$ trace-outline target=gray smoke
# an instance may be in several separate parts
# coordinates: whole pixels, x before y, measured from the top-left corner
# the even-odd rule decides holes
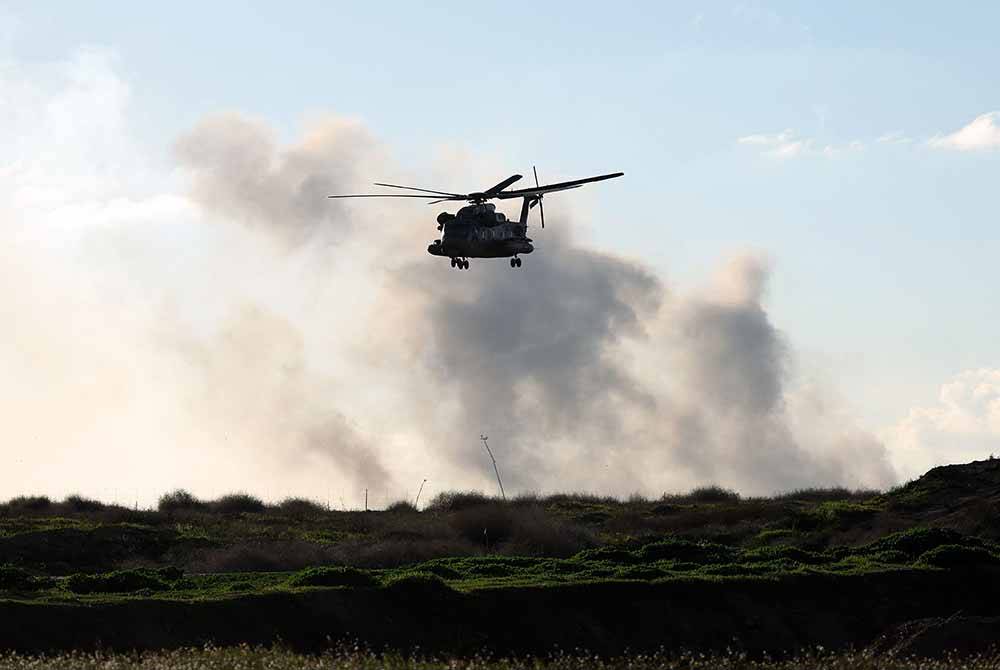
[[[360,181],[352,170],[359,164],[378,166],[378,158],[367,154],[375,144],[358,128],[316,125],[308,138],[289,148],[276,147],[262,127],[229,115],[204,123],[179,143],[179,156],[192,170],[192,195],[207,211],[269,233],[292,248],[305,243],[317,226],[389,251],[372,257],[376,308],[367,315],[363,338],[351,349],[372,364],[372,375],[343,381],[354,388],[380,383],[387,416],[408,418],[396,427],[417,437],[432,465],[462,483],[489,485],[489,466],[476,439],[483,430],[491,435],[511,490],[583,488],[651,492],[713,481],[755,493],[819,484],[884,485],[895,479],[882,446],[859,431],[819,436],[789,416],[786,400],[796,393],[789,383],[790,350],[761,303],[770,270],[757,256],[743,255],[727,263],[704,291],[688,296],[671,295],[649,266],[592,249],[572,236],[573,222],[550,207],[550,225],[544,232],[532,227],[538,249],[517,272],[503,262],[473,261],[473,271],[458,272],[424,255],[419,230],[433,231],[433,213],[414,207],[400,224],[400,209],[365,200],[362,208],[344,210],[322,197]],[[350,222],[364,215],[386,222],[376,230]],[[810,426],[831,422],[820,413],[810,418]]]
[[[243,487],[271,499],[285,495],[346,496],[348,505],[360,505],[360,488],[397,495],[428,477],[433,489],[493,486],[492,469],[477,437],[487,432],[510,491],[580,489],[620,494],[681,489],[713,481],[752,493],[812,484],[884,484],[894,479],[880,443],[856,428],[823,389],[803,389],[790,373],[793,351],[771,322],[762,302],[768,267],[753,256],[739,257],[700,293],[672,293],[646,261],[610,255],[574,235],[580,218],[570,214],[575,193],[547,199],[549,227],[530,229],[538,248],[516,272],[501,261],[475,261],[472,271],[458,272],[424,253],[437,211],[413,201],[330,201],[326,194],[358,190],[377,178],[420,185],[426,180],[401,174],[363,125],[331,117],[314,121],[301,139],[285,144],[264,124],[233,113],[209,118],[177,141],[175,156],[187,179],[185,193],[173,193],[142,149],[128,140],[127,87],[101,55],[88,54],[57,70],[55,89],[31,73],[0,72],[0,90],[32,90],[23,112],[0,130],[14,150],[0,187],[0,219],[8,253],[0,255],[0,274],[13,289],[0,298],[11,336],[0,350],[0,396],[8,409],[2,437],[11,450],[0,483],[10,492],[84,493],[123,500],[111,487],[130,487],[141,501],[178,485],[208,496]],[[472,180],[467,166],[443,163],[429,185],[480,189],[505,171]]]
[[[357,175],[364,172],[367,163],[377,159],[377,147],[363,126],[334,117],[314,121],[303,140],[289,148],[281,148],[267,125],[232,112],[207,118],[176,143],[176,156],[193,175],[191,196],[209,212],[271,233],[283,244],[293,248],[307,242],[317,227],[327,226],[333,234],[344,233],[350,222],[340,203],[327,199],[327,195],[358,186]]]

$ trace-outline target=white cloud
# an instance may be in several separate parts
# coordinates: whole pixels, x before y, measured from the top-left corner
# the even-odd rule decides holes
[[[938,135],[928,140],[928,144],[934,148],[964,151],[972,151],[996,149],[1000,149],[1000,111],[992,111],[979,116],[971,122],[955,132],[943,136]]]
[[[912,143],[913,139],[909,137],[901,130],[895,130],[884,134],[877,138],[876,142],[880,144],[907,144]]]
[[[809,156],[835,157],[845,153],[859,151],[864,149],[864,143],[856,140],[844,145],[823,144],[818,142],[813,138],[800,137],[793,129],[786,129],[779,133],[769,134],[754,134],[738,138],[738,144],[757,146],[761,148],[761,155],[771,158],[780,159],[788,159]]]
[[[945,463],[965,462],[989,457],[992,453],[1000,453],[1000,369],[986,368],[962,372],[941,387],[937,404],[912,408],[903,419],[883,432],[882,437],[890,449],[894,462],[902,474],[913,477],[934,466]]]

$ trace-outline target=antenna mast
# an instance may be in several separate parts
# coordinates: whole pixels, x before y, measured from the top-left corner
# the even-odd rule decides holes
[[[481,434],[480,438],[492,462],[496,475],[503,500],[506,501],[506,498],[500,475],[496,461],[488,444],[488,437]]]

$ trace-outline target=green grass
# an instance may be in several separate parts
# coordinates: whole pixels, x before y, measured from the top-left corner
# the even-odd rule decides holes
[[[816,552],[789,546],[739,549],[708,542],[695,542],[674,538],[644,545],[631,550],[610,548],[587,549],[569,558],[486,556],[441,558],[397,568],[365,570],[341,566],[315,567],[296,572],[258,572],[185,575],[178,569],[135,569],[93,574],[75,574],[61,578],[39,578],[22,569],[8,566],[0,570],[0,598],[50,602],[101,602],[118,599],[147,598],[178,600],[201,600],[318,588],[401,588],[447,588],[468,593],[479,589],[541,587],[609,582],[661,582],[669,580],[767,579],[780,580],[800,575],[856,576],[898,571],[968,570],[1000,565],[1000,547],[984,540],[938,529],[917,529],[888,536],[863,546]]]

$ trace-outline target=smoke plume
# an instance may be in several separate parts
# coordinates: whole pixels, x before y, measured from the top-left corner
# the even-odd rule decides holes
[[[437,212],[408,201],[330,201],[326,194],[352,191],[377,178],[424,183],[419,175],[404,175],[364,124],[332,116],[312,120],[302,137],[283,144],[265,122],[232,113],[208,118],[176,140],[171,158],[181,177],[180,191],[129,136],[127,87],[106,58],[89,54],[55,68],[51,81],[4,71],[4,89],[31,89],[23,98],[53,130],[18,136],[17,125],[3,134],[31,138],[7,166],[0,221],[10,243],[0,261],[0,277],[19,289],[0,297],[0,310],[14,326],[0,353],[6,375],[0,394],[17,411],[3,435],[16,462],[0,480],[13,493],[80,489],[94,496],[142,499],[181,485],[205,496],[243,487],[268,498],[302,494],[357,505],[361,489],[371,488],[374,501],[399,497],[426,477],[436,489],[492,488],[492,468],[477,438],[489,434],[509,491],[583,489],[615,494],[664,492],[714,482],[755,494],[816,484],[886,485],[895,479],[881,444],[851,424],[828,392],[799,385],[791,374],[794,351],[764,308],[769,266],[760,256],[745,253],[727,261],[701,291],[673,292],[648,259],[623,258],[596,248],[580,235],[571,195],[551,199],[547,229],[528,228],[538,247],[517,271],[500,261],[473,261],[472,271],[459,272],[425,253]],[[443,187],[473,189],[466,166],[447,162],[434,166]]]

